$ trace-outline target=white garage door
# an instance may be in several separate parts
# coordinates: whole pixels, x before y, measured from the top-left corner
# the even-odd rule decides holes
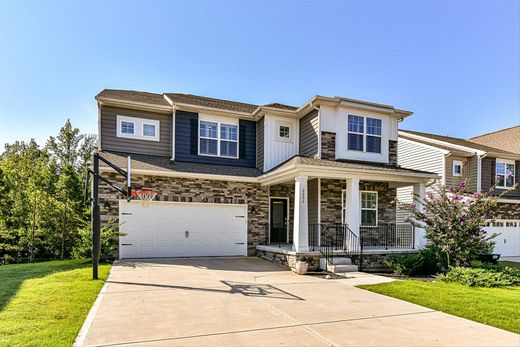
[[[173,257],[198,256],[247,256],[247,205],[159,202],[152,202],[145,206],[139,201],[133,201],[129,202],[123,200],[119,201],[120,230],[127,234],[119,238],[120,258]]]
[[[494,253],[501,254],[502,257],[510,256],[519,257],[520,255],[520,221],[498,221],[503,226],[499,226],[487,227],[483,229],[489,234],[498,233],[496,234],[500,234],[492,240],[495,242]],[[506,225],[506,223],[510,224],[512,225]]]

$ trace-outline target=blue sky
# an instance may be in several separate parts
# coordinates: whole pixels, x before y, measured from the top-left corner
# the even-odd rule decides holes
[[[520,0],[480,1],[204,1],[24,1],[0,0],[0,143],[34,138],[42,145],[49,136],[55,134],[68,118],[85,132],[97,132],[97,110],[94,96],[104,88],[130,89],[157,92],[183,92],[254,103],[280,102],[299,106],[316,94],[331,96],[336,95],[390,104],[416,113],[402,124],[404,128],[462,137],[469,137],[520,123]]]

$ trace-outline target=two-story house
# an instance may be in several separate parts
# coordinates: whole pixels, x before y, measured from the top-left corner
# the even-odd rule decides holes
[[[495,251],[506,256],[520,256],[520,175],[518,170],[520,166],[520,153],[514,151],[515,142],[520,141],[509,134],[510,139],[503,143],[508,145],[496,148],[478,142],[472,139],[468,140],[452,137],[399,129],[398,153],[399,152],[398,164],[403,167],[429,171],[439,174],[439,179],[435,184],[448,186],[457,184],[463,180],[467,180],[469,192],[487,192],[493,187],[492,194],[496,196],[501,195],[498,214],[493,215],[494,221],[490,231],[499,232],[500,236],[495,239],[496,243]],[[397,194],[399,202],[410,202],[412,198],[411,187],[400,187]],[[406,213],[398,208],[398,222],[406,219]],[[427,191],[434,189],[434,185],[427,187]],[[516,128],[510,128],[508,133]],[[494,139],[496,145],[498,139]]]
[[[365,254],[387,254],[391,249],[413,250],[425,243],[422,233],[410,225],[396,223],[396,192],[398,187],[409,186],[418,194],[424,195],[426,185],[438,176],[434,173],[398,167],[398,123],[413,113],[386,105],[338,97],[315,96],[299,107],[277,104],[257,105],[177,93],[158,94],[121,90],[104,90],[96,96],[99,113],[99,151],[104,158],[124,168],[130,156],[133,189],[148,189],[157,192],[154,202],[126,201],[107,186],[101,188],[102,217],[105,222],[111,217],[119,218],[120,230],[126,234],[119,238],[119,258],[199,256],[261,255],[293,266],[297,259],[311,259],[311,268],[316,267],[327,248],[354,256],[363,248]],[[102,166],[103,175],[109,179],[124,184],[123,179],[107,166]]]

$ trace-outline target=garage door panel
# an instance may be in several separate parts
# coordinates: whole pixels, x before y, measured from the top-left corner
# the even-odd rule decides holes
[[[120,201],[120,211],[121,231],[128,234],[120,237],[120,258],[159,257],[213,256],[246,255],[247,249],[247,205],[241,205],[151,202],[148,207],[143,207],[142,203],[134,201],[130,202]]]

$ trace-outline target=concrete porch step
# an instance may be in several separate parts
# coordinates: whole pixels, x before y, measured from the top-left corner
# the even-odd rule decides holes
[[[334,264],[327,264],[326,260],[323,256],[320,260],[320,269],[326,271],[330,271],[334,273],[338,273],[358,271],[358,266],[352,264],[352,259],[345,257],[334,257],[332,261]]]

